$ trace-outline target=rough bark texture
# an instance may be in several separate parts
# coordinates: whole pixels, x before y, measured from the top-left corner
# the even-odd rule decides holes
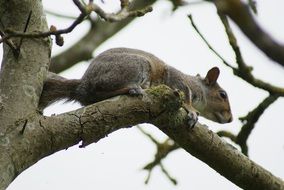
[[[167,127],[161,128],[165,133],[174,140],[184,149],[191,154],[204,162],[223,176],[235,184],[243,189],[254,190],[258,190],[263,189],[267,190],[270,189],[277,190],[284,189],[284,183],[281,179],[274,176],[271,173],[252,161],[238,150],[223,140],[216,134],[208,129],[206,126],[199,125],[191,131],[186,131],[186,127],[182,127],[177,130]]]
[[[44,75],[46,72],[50,57],[50,42],[48,38],[43,39],[24,39],[20,48],[20,53],[18,57],[14,56],[12,51],[8,46],[4,45],[4,53],[1,70],[0,87],[0,100],[1,105],[0,114],[1,118],[6,117],[4,124],[2,121],[1,132],[4,133],[7,129],[10,121],[14,121],[16,116],[17,119],[24,118],[36,110],[39,95],[41,94],[42,83]],[[23,31],[30,11],[32,11],[31,19],[27,31],[40,31],[47,30],[46,18],[43,15],[41,1],[30,0],[24,1],[8,1],[2,0],[3,5],[0,9],[1,13],[6,13],[1,17],[1,21],[6,28],[17,31]],[[15,44],[19,45],[20,39],[13,39]]]
[[[1,138],[0,147],[0,175],[0,189],[6,188],[12,180],[24,170],[35,163],[42,158],[58,151],[82,142],[81,146],[85,146],[91,143],[96,142],[110,133],[124,127],[129,127],[140,123],[149,122],[155,119],[158,115],[162,115],[179,109],[181,102],[179,95],[166,87],[149,90],[145,96],[138,98],[122,96],[102,102],[70,112],[56,116],[48,117],[35,113],[22,122],[15,126]]]
[[[9,46],[4,45],[4,52],[0,76],[0,124],[1,122],[0,132],[0,189],[4,189],[18,174],[16,168],[17,167],[22,167],[23,154],[27,149],[18,149],[17,153],[18,157],[16,157],[10,152],[16,147],[14,142],[21,139],[20,144],[26,144],[30,139],[22,139],[22,137],[15,133],[25,125],[26,119],[31,117],[36,111],[38,100],[41,93],[43,79],[46,73],[48,64],[50,59],[50,48],[51,46],[49,38],[43,39],[24,39],[21,44],[19,39],[12,39],[17,46],[21,45],[19,49],[20,51],[18,58],[15,56]],[[32,13],[31,18],[26,31],[42,31],[47,30],[46,18],[43,13],[42,5],[41,1],[31,0],[24,0],[20,1],[16,0],[1,0],[0,5],[1,21],[6,30],[8,28],[15,31],[24,31],[30,10]],[[30,165],[29,158],[25,161]],[[40,149],[34,149],[35,151],[39,151]],[[24,147],[29,149],[29,146]]]

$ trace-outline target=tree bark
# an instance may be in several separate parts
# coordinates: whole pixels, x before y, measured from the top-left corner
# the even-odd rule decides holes
[[[19,49],[19,53],[16,57],[9,46],[4,45],[4,51],[1,69],[0,86],[0,108],[0,118],[5,118],[5,122],[1,122],[2,125],[0,130],[2,134],[13,125],[13,122],[18,119],[25,118],[37,109],[38,99],[41,93],[43,80],[47,72],[47,68],[50,58],[51,44],[49,38],[35,39],[23,39],[21,43],[21,39],[17,38],[18,39],[12,39],[14,43]],[[2,23],[6,29],[23,32],[26,26],[27,26],[27,32],[38,31],[44,31],[48,30],[45,18],[43,12],[41,1],[29,0],[22,1],[12,0],[7,1],[5,0],[1,0],[0,12],[4,13],[1,18]],[[27,24],[26,23],[31,10],[31,17],[30,22]]]
[[[252,190],[258,190],[262,189],[269,190],[284,190],[284,184],[283,180],[275,176],[251,160],[234,147],[225,141],[221,139],[218,135],[213,132],[209,130],[207,126],[198,124],[192,131],[187,131],[185,126],[179,128],[179,130],[175,130],[168,126],[160,129],[164,132],[190,154],[197,158],[205,163],[220,174],[235,184],[243,189]]]
[[[51,44],[49,38],[35,39],[23,39],[15,38],[11,39],[17,48],[18,54],[14,54],[15,50],[12,50],[8,45],[4,44],[4,50],[3,59],[1,67],[0,80],[0,124],[1,122],[0,132],[0,189],[4,189],[18,174],[16,168],[22,166],[16,166],[19,162],[17,157],[10,152],[13,147],[15,141],[22,139],[20,143],[25,144],[27,140],[22,138],[14,132],[25,126],[26,119],[31,117],[36,111],[39,97],[41,93],[42,89],[43,80],[47,72],[47,67],[50,60]],[[8,0],[0,0],[1,26],[1,30],[10,29],[10,30],[23,32],[26,28],[27,32],[38,31],[44,31],[48,30],[43,10],[41,1],[31,0]],[[21,156],[25,149],[18,149],[17,155]],[[30,12],[31,14],[30,21],[27,23],[28,19]]]
[[[158,115],[163,115],[174,110],[178,110],[181,105],[180,95],[165,87],[154,89],[149,89],[146,95],[139,98],[123,96],[111,99],[70,112],[54,116],[48,117],[35,113],[31,115],[17,125],[11,126],[11,129],[1,138],[0,145],[0,189],[5,189],[13,180],[17,176],[24,170],[44,157],[82,142],[80,147],[84,147],[91,143],[96,142],[110,133],[121,128],[129,127],[141,123],[154,121]]]

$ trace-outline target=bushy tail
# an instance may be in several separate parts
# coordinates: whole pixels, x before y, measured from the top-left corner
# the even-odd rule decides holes
[[[70,100],[74,100],[77,86],[80,84],[80,80],[69,80],[62,77],[63,78],[51,79],[47,79],[44,84],[43,89],[39,103],[39,109],[42,110],[49,105],[57,101],[64,99]]]

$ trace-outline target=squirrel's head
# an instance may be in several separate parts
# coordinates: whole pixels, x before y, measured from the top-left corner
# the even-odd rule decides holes
[[[220,72],[218,67],[214,67],[208,71],[206,77],[202,79],[198,76],[199,77],[202,84],[203,96],[204,100],[200,110],[199,109],[201,116],[202,116],[213,121],[220,123],[227,123],[232,121],[232,115],[229,102],[228,96],[225,90],[224,90],[218,85],[217,80],[219,76]]]

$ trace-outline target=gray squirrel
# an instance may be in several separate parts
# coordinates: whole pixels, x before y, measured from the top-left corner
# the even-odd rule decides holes
[[[168,86],[173,89],[177,89],[185,93],[185,104],[187,108],[189,119],[189,126],[193,127],[197,121],[198,114],[208,119],[220,123],[227,123],[232,121],[232,116],[227,93],[218,85],[217,80],[220,72],[218,68],[214,67],[209,70],[205,78],[202,78],[200,75],[194,76],[187,75],[168,65],[155,56],[147,52],[141,50],[126,48],[113,48],[102,53],[94,59],[81,79],[77,79],[69,80],[62,77],[48,78],[45,82],[39,104],[39,108],[44,108],[54,102],[62,99],[66,99],[70,101],[74,100],[85,106],[119,95],[127,94],[132,95],[139,95],[143,94],[143,89],[163,84]]]

